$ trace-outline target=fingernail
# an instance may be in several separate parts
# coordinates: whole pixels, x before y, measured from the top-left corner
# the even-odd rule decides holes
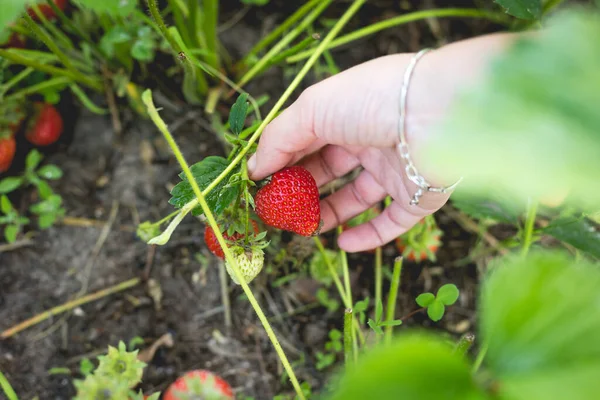
[[[248,171],[251,175],[254,171],[256,167],[256,156],[254,155],[252,155],[247,164],[248,170]]]

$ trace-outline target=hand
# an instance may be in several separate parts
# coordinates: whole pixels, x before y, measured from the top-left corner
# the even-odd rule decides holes
[[[398,54],[379,58],[354,67],[314,85],[304,91],[294,103],[265,128],[256,153],[248,163],[252,179],[261,179],[288,165],[300,163],[313,174],[319,187],[359,167],[363,169],[356,179],[322,201],[321,214],[324,221],[322,232],[329,230],[362,212],[390,195],[395,201],[378,216],[369,222],[341,233],[338,241],[339,247],[350,252],[363,251],[388,243],[409,229],[425,216],[438,210],[449,199],[447,194],[427,193],[421,198],[418,206],[408,204],[417,187],[406,176],[403,163],[396,148],[398,141],[399,97],[403,74],[413,54]],[[507,34],[479,38],[453,44],[424,55],[415,68],[409,88],[406,125],[407,138],[412,158],[420,172],[436,186],[452,183],[439,181],[429,165],[419,164],[420,154],[426,151],[428,141],[432,140],[431,125],[440,121],[456,95],[456,91],[482,71],[492,55],[505,45]]]

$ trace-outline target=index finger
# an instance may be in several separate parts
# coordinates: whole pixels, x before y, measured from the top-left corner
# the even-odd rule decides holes
[[[302,94],[300,98],[267,125],[260,139],[256,153],[249,159],[248,166],[251,179],[256,180],[261,179],[300,159],[304,156],[317,150],[325,144],[316,137],[312,126],[313,114],[311,109],[310,102],[304,101]]]

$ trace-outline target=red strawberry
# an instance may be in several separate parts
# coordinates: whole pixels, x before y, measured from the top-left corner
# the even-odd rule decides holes
[[[205,242],[209,250],[216,256],[222,259],[225,259],[224,253],[220,245],[217,240],[215,233],[211,226],[207,225],[205,230],[204,237]],[[234,241],[244,238],[244,234],[237,232],[229,236],[226,231],[223,234],[225,240]],[[258,233],[259,229],[258,225],[255,220],[250,220],[254,233]]]
[[[266,224],[276,228],[296,233],[305,236],[313,236],[319,233],[321,225],[319,193],[316,183],[312,175],[304,168],[300,166],[291,166],[283,169],[272,175],[270,181],[257,191],[255,198],[256,213]]]
[[[15,154],[16,148],[16,142],[13,136],[9,136],[11,137],[6,137],[0,138],[0,173],[7,171],[12,163]]]
[[[56,19],[56,15],[54,11],[49,4],[42,3],[37,5],[39,9],[46,19],[50,21]],[[64,11],[67,5],[68,0],[54,0],[54,3],[59,9]],[[38,16],[32,8],[28,8],[27,12],[34,21],[39,21]]]
[[[34,103],[35,112],[29,129],[27,130],[26,137],[28,141],[35,145],[42,146],[47,146],[57,141],[63,132],[63,121],[61,116],[55,107],[50,104],[37,102],[38,103]]]
[[[163,397],[163,400],[191,400],[195,399],[218,400],[233,400],[234,398],[232,389],[226,381],[209,371],[203,370],[194,370],[186,373],[169,386]]]

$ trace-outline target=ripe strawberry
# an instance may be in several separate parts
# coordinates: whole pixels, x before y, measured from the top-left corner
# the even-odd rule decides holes
[[[264,254],[263,250],[256,246],[248,250],[238,246],[234,246],[231,250],[239,268],[246,282],[249,283],[260,273],[264,264]],[[225,264],[227,272],[228,272],[232,279],[236,284],[240,284],[240,283],[236,276],[232,267],[227,261]]]
[[[222,259],[225,259],[224,253],[220,245],[217,240],[214,230],[208,224],[205,229],[204,238],[205,242],[209,250],[216,256]],[[237,232],[231,235],[231,236],[227,234],[226,229],[223,233],[224,239],[233,242],[244,238],[244,234]],[[254,233],[258,233],[259,229],[258,225],[255,220],[250,220]]]
[[[163,400],[191,400],[195,399],[212,400],[234,400],[233,391],[227,382],[220,377],[207,370],[194,370],[186,373],[169,386],[163,397]]]
[[[436,253],[441,243],[442,232],[437,227],[432,217],[428,216],[403,235],[396,239],[395,243],[397,248],[406,260],[419,262],[428,259],[434,261],[436,260]]]
[[[12,163],[15,154],[16,148],[16,142],[13,136],[0,138],[0,173],[7,171]]]
[[[300,166],[291,166],[283,169],[272,175],[270,181],[264,186],[258,190],[254,199],[256,213],[266,224],[276,228],[293,232],[305,236],[313,236],[318,234],[322,223],[320,213],[319,192],[313,176],[304,168]]]
[[[42,146],[47,146],[57,141],[60,137],[63,131],[63,121],[61,116],[55,107],[50,104],[37,102],[34,105],[35,112],[30,125],[26,133],[26,137],[28,141],[35,145]]]
[[[54,20],[57,16],[52,8],[49,4],[41,3],[37,5],[40,11],[48,21]],[[54,0],[54,4],[62,11],[67,7],[68,0]],[[32,8],[28,8],[27,12],[34,21],[40,21],[36,13]]]

